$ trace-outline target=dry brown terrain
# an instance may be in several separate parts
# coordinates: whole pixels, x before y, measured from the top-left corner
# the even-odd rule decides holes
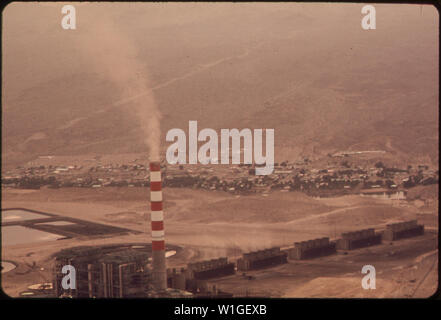
[[[377,4],[377,29],[364,31],[360,25],[362,4],[288,3],[139,3],[77,3],[77,30],[63,30],[60,25],[62,3],[10,3],[2,13],[2,174],[18,166],[59,165],[89,165],[140,162],[148,164],[150,143],[160,144],[162,160],[168,146],[164,136],[171,128],[180,128],[187,132],[189,120],[197,120],[199,130],[203,128],[273,128],[275,132],[275,162],[311,159],[318,170],[344,159],[327,157],[339,151],[382,151],[378,153],[350,157],[351,164],[370,167],[379,160],[398,168],[427,164],[433,172],[438,170],[439,149],[438,38],[439,14],[434,6]],[[296,241],[325,237],[336,238],[343,232],[368,228],[383,229],[387,223],[416,219],[428,230],[424,236],[318,259],[287,264],[251,273],[256,280],[248,280],[240,274],[215,280],[220,287],[237,295],[285,297],[427,297],[433,293],[437,284],[438,186],[417,186],[410,190],[406,201],[381,200],[357,195],[317,199],[298,192],[275,192],[243,196],[216,191],[164,188],[166,242],[183,247],[182,254],[169,258],[168,266],[182,266],[191,261],[227,256],[233,260],[248,251],[276,246],[290,246]],[[2,208],[26,208],[137,231],[126,235],[85,236],[54,241],[2,246],[2,259],[16,263],[17,268],[2,275],[4,291],[15,298],[31,284],[51,281],[52,255],[63,248],[84,245],[150,242],[148,188],[104,187],[26,190],[2,188]],[[366,292],[360,286],[360,270],[365,263],[378,266],[378,290]],[[161,122],[150,121],[158,118],[152,110],[161,114]]]
[[[423,237],[395,242],[393,246],[385,243],[381,246],[354,251],[347,255],[339,255],[302,262],[294,262],[278,267],[256,272],[257,280],[250,281],[241,279],[240,273],[230,278],[217,280],[220,287],[238,294],[245,294],[247,289],[251,295],[297,297],[347,297],[370,296],[374,297],[411,296],[428,296],[433,293],[437,272],[437,237],[438,223],[437,202],[417,207],[413,201],[402,201],[398,204],[390,201],[355,196],[321,199],[313,199],[299,193],[274,192],[266,196],[236,196],[225,193],[171,188],[166,188],[164,192],[166,220],[166,242],[184,247],[184,254],[169,260],[169,266],[183,266],[185,262],[227,256],[231,259],[239,257],[243,252],[279,245],[283,247],[291,245],[296,241],[326,236],[337,237],[341,232],[371,227],[381,230],[388,223],[410,219],[417,219],[426,225],[427,234]],[[3,288],[8,295],[16,296],[29,285],[51,279],[51,254],[70,246],[150,241],[150,230],[148,220],[148,188],[103,188],[99,189],[43,189],[35,191],[3,190],[3,208],[21,207],[132,229],[143,233],[112,237],[86,237],[3,247],[2,259],[17,262],[18,268],[3,275]],[[381,265],[376,293],[368,293],[360,289],[360,271],[363,264]],[[34,260],[37,267],[31,267]]]

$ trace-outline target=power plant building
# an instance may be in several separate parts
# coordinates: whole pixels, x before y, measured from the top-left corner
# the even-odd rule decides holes
[[[411,221],[399,222],[401,223],[388,224],[383,234],[383,239],[387,241],[392,241],[405,238],[417,236],[424,234],[424,225],[418,225],[416,220],[409,220]]]
[[[375,229],[371,228],[369,229],[365,229],[357,231],[351,232],[342,233],[342,238],[337,240],[337,249],[344,250],[351,250],[365,247],[370,246],[381,244],[382,239],[382,235],[378,233],[375,233]]]
[[[336,253],[336,242],[330,242],[328,237],[320,238],[306,241],[298,242],[294,243],[294,248],[289,249],[288,253],[289,259],[299,260],[306,259],[314,258],[328,255]]]
[[[148,258],[150,254],[143,250],[133,249],[128,246],[116,248],[112,246],[106,247],[76,247],[63,250],[56,255],[55,262],[53,284],[54,292],[57,297],[64,296],[83,298],[124,298],[145,297],[148,286],[151,281],[151,271],[148,266]],[[69,275],[74,277],[75,289],[63,289],[62,284],[63,277],[67,274],[62,272],[64,266],[71,266],[75,268],[74,274]]]
[[[280,247],[276,247],[268,249],[247,253],[243,254],[242,258],[237,260],[237,269],[241,271],[255,270],[259,269],[273,266],[281,264],[287,263],[287,253],[280,250]]]

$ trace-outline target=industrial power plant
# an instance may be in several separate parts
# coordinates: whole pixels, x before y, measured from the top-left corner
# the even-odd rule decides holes
[[[163,202],[161,179],[161,166],[159,161],[150,162],[151,243],[136,243],[100,246],[83,246],[65,249],[55,254],[53,285],[54,295],[58,297],[87,298],[126,298],[171,297],[233,297],[233,294],[221,290],[209,281],[228,277],[273,267],[297,261],[318,258],[380,244],[384,241],[394,241],[424,234],[424,225],[420,225],[414,220],[386,225],[385,230],[377,231],[371,228],[342,233],[340,238],[332,239],[325,237],[298,242],[284,247],[273,247],[256,251],[244,252],[241,257],[232,260],[225,256],[214,259],[190,262],[178,268],[167,268],[167,251],[179,252],[180,247],[165,243]],[[75,269],[76,289],[62,289],[63,269],[65,265],[73,266]]]
[[[151,215],[152,258],[152,275],[153,287],[158,293],[166,291],[167,285],[167,278],[165,256],[164,225],[163,216],[162,190],[161,179],[160,162],[150,162],[150,193]]]

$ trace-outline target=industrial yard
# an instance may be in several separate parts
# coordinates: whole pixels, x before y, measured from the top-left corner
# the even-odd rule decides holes
[[[238,296],[291,297],[427,297],[435,292],[437,280],[438,238],[437,201],[422,203],[416,199],[395,201],[351,195],[342,197],[316,199],[297,192],[272,192],[261,201],[257,195],[239,197],[228,193],[177,188],[164,188],[164,215],[166,230],[166,244],[180,249],[166,259],[170,286],[183,286],[172,280],[173,268],[178,273],[204,261],[225,258],[237,264],[237,270],[212,275],[192,284],[197,295],[223,294]],[[52,214],[45,222],[65,221],[101,227],[116,228],[115,232],[97,234],[91,229],[89,235],[65,235],[62,239],[39,242],[28,242],[3,246],[2,259],[13,263],[18,267],[2,275],[2,287],[9,296],[55,296],[53,287],[49,290],[29,290],[28,286],[53,282],[54,276],[55,258],[62,249],[81,246],[104,246],[121,245],[139,247],[143,242],[148,248],[150,241],[148,198],[149,188],[129,188],[108,188],[88,190],[82,188],[26,190],[3,189],[3,208],[25,208]],[[424,225],[424,235],[392,241],[384,240],[381,244],[349,250],[340,249],[321,256],[298,259],[292,251],[298,243],[307,243],[314,239],[335,241],[345,233],[374,227],[376,232],[385,232],[388,224],[414,220]],[[238,262],[253,251],[277,248],[286,253],[286,262],[270,263],[257,269],[240,267]],[[367,263],[377,268],[377,290],[366,291],[361,286],[361,267]],[[242,210],[234,225],[229,221],[236,210]],[[66,227],[53,225],[45,231],[61,234],[55,229]],[[256,201],[263,211],[253,211]],[[433,186],[426,186],[435,195],[437,191]],[[26,220],[19,223],[29,225],[33,220]],[[289,215],[283,208],[291,208]],[[274,209],[274,203],[278,203],[280,207]],[[3,220],[2,228],[7,226]],[[369,230],[360,233],[369,234]]]
[[[278,298],[427,298],[436,292],[438,283],[439,203],[439,43],[438,39],[439,13],[434,6],[409,4],[370,4],[369,21],[375,24],[375,6],[378,10],[378,27],[365,29],[362,3],[71,3],[10,3],[1,14],[4,27],[2,48],[4,81],[2,87],[1,260],[1,290],[10,297],[71,299],[253,297]],[[376,279],[364,284],[366,265]]]

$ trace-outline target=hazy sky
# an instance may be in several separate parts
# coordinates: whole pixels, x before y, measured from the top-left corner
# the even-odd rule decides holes
[[[153,123],[148,123],[152,112],[148,105],[157,105],[157,118],[162,116],[161,135],[171,128],[185,128],[190,120],[197,120],[201,126],[213,128],[274,128],[276,132],[276,146],[296,152],[329,152],[343,148],[384,148],[419,153],[435,152],[437,142],[438,86],[438,13],[434,7],[417,5],[376,5],[376,30],[361,29],[362,4],[278,3],[138,3],[76,4],[77,30],[63,30],[61,24],[63,3],[12,3],[3,10],[3,132],[8,134],[7,146],[13,154],[30,153],[125,152],[141,149],[137,142],[158,131]],[[129,98],[146,91],[154,92],[140,107]],[[134,103],[123,104],[124,109],[112,108],[125,98]],[[408,145],[400,138],[407,133]],[[405,133],[403,128],[413,128]]]

